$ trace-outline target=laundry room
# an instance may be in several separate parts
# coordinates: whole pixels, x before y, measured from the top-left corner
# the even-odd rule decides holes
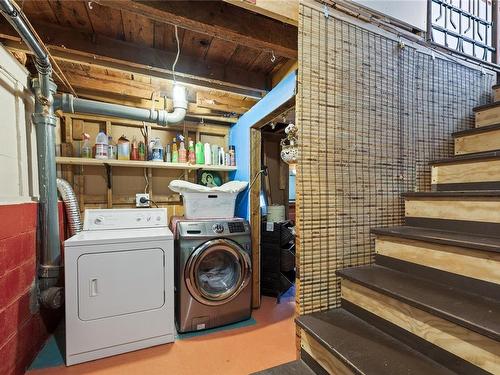
[[[0,0],[0,375],[163,375],[301,375],[500,374],[500,26],[500,0],[391,0],[319,0]]]
[[[2,327],[2,374],[63,373],[74,368],[82,372],[120,373],[124,372],[155,373],[158,366],[166,366],[175,374],[220,374],[253,373],[296,358],[293,293],[295,259],[288,266],[289,286],[266,292],[266,267],[261,261],[261,227],[274,209],[276,225],[289,231],[287,245],[292,255],[293,203],[289,205],[289,161],[281,157],[281,139],[287,140],[286,126],[294,123],[293,101],[297,66],[297,40],[296,9],[290,9],[290,18],[271,9],[220,2],[49,1],[7,1],[1,1],[0,43],[3,105],[9,127],[2,144],[9,149],[7,158],[2,156],[2,175],[8,182],[2,192],[1,223],[9,216],[22,219],[7,226],[5,237],[13,237],[11,253],[17,250],[14,240],[23,241],[22,254],[16,253],[1,279],[11,291],[2,301],[1,312],[12,325]],[[256,129],[263,135],[258,156],[249,150],[250,133]],[[228,15],[245,22],[262,31],[248,33],[244,26],[227,21]],[[259,215],[250,215],[256,193],[262,201]],[[280,348],[270,356],[266,355],[275,344]],[[272,335],[277,341],[262,345]],[[258,165],[248,160],[259,157]]]

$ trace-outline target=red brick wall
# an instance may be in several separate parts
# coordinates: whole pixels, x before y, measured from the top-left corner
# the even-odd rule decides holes
[[[41,313],[36,302],[36,296],[33,292],[36,270],[36,240],[37,218],[37,203],[31,203],[0,205],[0,374],[22,374],[41,348],[57,321],[58,315],[51,312]],[[60,208],[60,218],[62,212]]]

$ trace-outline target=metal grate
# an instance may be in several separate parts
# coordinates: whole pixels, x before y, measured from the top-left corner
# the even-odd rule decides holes
[[[296,109],[299,128],[300,159],[297,171],[297,251],[299,263],[299,280],[297,290],[298,306],[301,314],[337,307],[340,303],[340,282],[335,273],[337,269],[371,263],[374,256],[374,245],[369,228],[399,225],[404,221],[404,203],[400,194],[407,191],[421,191],[430,189],[430,160],[451,156],[453,151],[451,133],[473,127],[474,121],[471,108],[489,101],[493,75],[424,54],[409,46],[401,48],[399,42],[330,15],[327,19],[323,12],[312,5],[301,3],[299,27],[299,83]]]
[[[493,4],[491,0],[431,0],[430,16],[431,18],[431,35],[432,41],[447,47],[485,61],[491,62],[495,48],[492,37],[493,27]]]

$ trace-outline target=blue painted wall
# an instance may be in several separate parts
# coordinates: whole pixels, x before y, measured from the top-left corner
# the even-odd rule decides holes
[[[236,164],[238,167],[237,171],[231,172],[230,179],[251,182],[249,180],[255,176],[250,176],[250,129],[254,124],[284,104],[295,96],[296,90],[296,72],[292,72],[287,76],[264,97],[239,119],[237,123],[231,128],[229,136],[229,143],[236,146]],[[236,203],[236,216],[249,219],[249,197],[248,188],[244,192],[240,193]]]

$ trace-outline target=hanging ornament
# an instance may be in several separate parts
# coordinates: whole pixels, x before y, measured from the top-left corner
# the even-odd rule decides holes
[[[281,157],[283,161],[290,165],[293,170],[297,162],[298,156],[298,129],[295,124],[291,123],[285,128],[286,138],[282,139],[280,143],[281,143]]]

